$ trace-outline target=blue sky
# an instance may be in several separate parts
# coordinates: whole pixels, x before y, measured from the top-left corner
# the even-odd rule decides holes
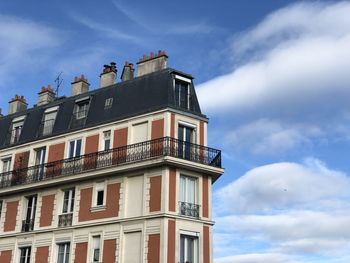
[[[202,109],[210,118],[209,145],[223,150],[225,173],[214,186],[213,199],[216,224],[214,230],[214,255],[216,263],[283,263],[341,263],[350,262],[350,169],[348,160],[350,145],[349,109],[350,89],[350,2],[237,1],[205,1],[151,1],[32,1],[1,1],[0,9],[0,106],[6,114],[8,101],[15,94],[24,95],[32,106],[36,101],[37,93],[41,87],[52,82],[61,70],[64,81],[59,95],[69,95],[71,79],[83,73],[95,88],[103,65],[116,60],[120,72],[125,59],[135,64],[143,54],[162,49],[168,53],[170,66],[193,74]]]

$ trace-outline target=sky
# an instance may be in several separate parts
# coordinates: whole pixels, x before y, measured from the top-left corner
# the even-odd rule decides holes
[[[36,103],[37,93],[43,85],[54,84],[54,80],[61,71],[63,80],[59,95],[70,95],[70,84],[74,77],[84,73],[92,87],[96,87],[104,64],[115,61],[120,74],[124,61],[136,63],[141,56],[161,49],[168,53],[170,66],[193,75],[202,110],[209,118],[209,146],[222,150],[225,173],[213,186],[214,240],[215,263],[350,263],[350,167],[348,159],[350,155],[350,13],[350,2],[318,1],[251,0],[239,1],[123,1],[119,0],[93,1],[12,1],[0,2],[0,106],[6,115],[9,100],[16,94],[25,96],[30,106]]]

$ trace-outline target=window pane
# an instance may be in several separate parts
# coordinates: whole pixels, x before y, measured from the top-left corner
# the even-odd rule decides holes
[[[69,152],[69,158],[73,158],[74,156],[74,151],[75,141],[71,141],[70,143]]]
[[[81,142],[82,142],[80,138],[78,141],[77,139],[77,142],[75,156],[76,157],[80,156],[81,152]]]
[[[99,205],[103,205],[104,193],[104,191],[98,191],[97,194],[97,203],[95,204]]]

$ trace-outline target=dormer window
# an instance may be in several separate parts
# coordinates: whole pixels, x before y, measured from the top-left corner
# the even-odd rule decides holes
[[[76,100],[76,102],[72,118],[70,127],[72,128],[79,127],[83,126],[87,117],[88,112],[90,103],[90,97],[85,97],[78,100]]]
[[[191,80],[180,76],[176,76],[175,79],[174,96],[175,94],[175,105],[180,108],[185,109],[190,109],[190,88]]]
[[[39,132],[39,136],[44,136],[49,135],[52,133],[56,118],[58,109],[58,107],[54,107],[46,110],[45,111],[42,122],[40,128]]]
[[[105,104],[104,109],[106,110],[111,108],[113,104],[113,98],[109,98],[105,100]]]
[[[25,116],[20,116],[22,117],[15,118],[12,122],[11,129],[9,133],[9,142],[10,144],[14,144],[18,142],[20,138],[22,130],[24,124]]]

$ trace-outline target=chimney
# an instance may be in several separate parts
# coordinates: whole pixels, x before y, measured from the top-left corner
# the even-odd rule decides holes
[[[55,93],[51,87],[50,83],[47,87],[42,87],[40,92],[38,94],[38,100],[37,104],[38,106],[47,104],[53,101],[54,101],[55,97]]]
[[[122,72],[121,79],[123,81],[132,80],[134,77],[134,71],[133,64],[126,61]]]
[[[104,67],[103,71],[100,75],[100,88],[105,87],[112,85],[116,83],[116,79],[117,73],[116,64],[115,62],[111,62],[110,65],[104,65]]]
[[[75,77],[73,82],[70,84],[72,85],[71,92],[72,96],[73,96],[84,93],[89,91],[89,88],[90,84],[89,84],[87,79],[83,76],[85,75],[81,75],[80,77]]]
[[[149,57],[145,55],[141,58],[137,64],[137,77],[141,76],[161,70],[167,68],[167,61],[168,57],[164,51],[159,50],[157,54],[156,54],[152,52],[151,53]]]
[[[26,110],[28,104],[27,104],[25,99],[24,96],[20,96],[16,95],[15,96],[9,103],[9,107],[8,114],[11,114]]]

